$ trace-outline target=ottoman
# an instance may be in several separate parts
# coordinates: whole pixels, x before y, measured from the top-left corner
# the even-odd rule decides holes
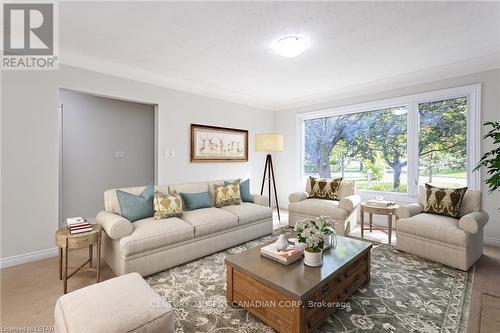
[[[91,333],[134,332],[175,332],[174,326],[175,314],[173,308],[160,296],[154,291],[138,273],[131,273],[74,291],[62,296],[57,300],[55,308],[55,331],[61,333],[76,333],[87,332]]]

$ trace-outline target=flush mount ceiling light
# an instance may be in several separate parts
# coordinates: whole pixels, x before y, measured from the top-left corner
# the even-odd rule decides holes
[[[288,36],[280,39],[272,43],[271,47],[280,55],[284,57],[295,57],[301,54],[307,49],[308,45],[307,41],[304,37],[294,36]]]

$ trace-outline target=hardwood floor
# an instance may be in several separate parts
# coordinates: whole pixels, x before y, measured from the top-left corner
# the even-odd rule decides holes
[[[56,300],[62,295],[62,283],[58,277],[58,260],[56,257],[0,270],[0,292],[1,304],[0,327],[27,327],[53,325],[53,312]],[[475,333],[480,333],[500,332],[500,282],[500,248],[485,246],[483,256],[476,262],[468,327],[468,332]],[[95,283],[95,272],[79,272],[68,281],[68,290],[70,291]],[[87,249],[70,251],[70,265],[85,261],[88,254]],[[115,275],[107,265],[103,263],[102,270],[102,281],[111,278]]]

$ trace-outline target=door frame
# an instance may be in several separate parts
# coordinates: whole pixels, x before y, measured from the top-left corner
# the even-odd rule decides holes
[[[58,226],[60,227],[64,226],[64,218],[62,212],[63,169],[63,105],[60,98],[61,91],[67,91],[97,97],[107,98],[122,101],[148,105],[154,107],[154,184],[158,183],[159,148],[158,141],[159,105],[156,103],[140,100],[129,99],[120,97],[101,94],[81,90],[59,87],[58,90],[58,104],[57,108],[58,118],[58,190]]]

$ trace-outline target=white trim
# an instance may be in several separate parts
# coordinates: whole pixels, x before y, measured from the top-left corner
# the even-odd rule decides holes
[[[466,96],[468,100],[467,139],[467,184],[470,189],[480,189],[481,181],[480,172],[473,172],[474,167],[480,159],[481,149],[481,83],[431,91],[364,103],[306,112],[296,114],[297,132],[301,134],[296,145],[300,150],[299,155],[299,172],[297,185],[302,187],[303,177],[304,143],[304,131],[303,120],[347,114],[366,112],[406,105],[408,109],[408,124],[419,124],[418,103],[430,102]],[[418,193],[418,134],[419,130],[418,126],[408,126],[408,135],[407,154],[408,158],[407,173],[408,193],[358,190],[368,197],[383,193],[388,200],[407,201],[408,197],[415,198]],[[417,139],[409,141],[412,137]]]
[[[500,68],[500,52],[452,63],[394,76],[379,79],[350,86],[286,100],[271,100],[213,86],[166,76],[155,72],[128,65],[118,63],[83,53],[65,45],[60,45],[60,63],[89,70],[177,90],[264,109],[276,111],[280,111],[300,107],[304,107],[350,97],[358,96],[367,92],[373,93],[422,84],[486,71]]]
[[[3,258],[0,259],[0,267],[1,269],[5,268],[19,265],[27,263],[53,257],[58,256],[58,248],[54,247],[49,249],[36,251],[24,254]]]
[[[234,91],[194,82],[182,79],[169,77],[155,72],[128,65],[118,63],[93,56],[81,53],[65,46],[61,51],[60,63],[101,73],[146,83],[180,91],[226,101],[268,110],[275,110],[275,103],[269,100],[248,95]]]
[[[500,239],[498,238],[484,236],[484,244],[496,247],[500,247]]]
[[[337,100],[346,99],[363,95],[379,93],[397,89],[404,87],[410,87],[432,82],[454,78],[466,75],[470,75],[500,68],[500,53],[492,54],[466,60],[455,63],[438,66],[417,71],[386,78],[383,78],[350,86],[288,100],[275,103],[274,111],[282,111],[304,107],[308,107]]]

